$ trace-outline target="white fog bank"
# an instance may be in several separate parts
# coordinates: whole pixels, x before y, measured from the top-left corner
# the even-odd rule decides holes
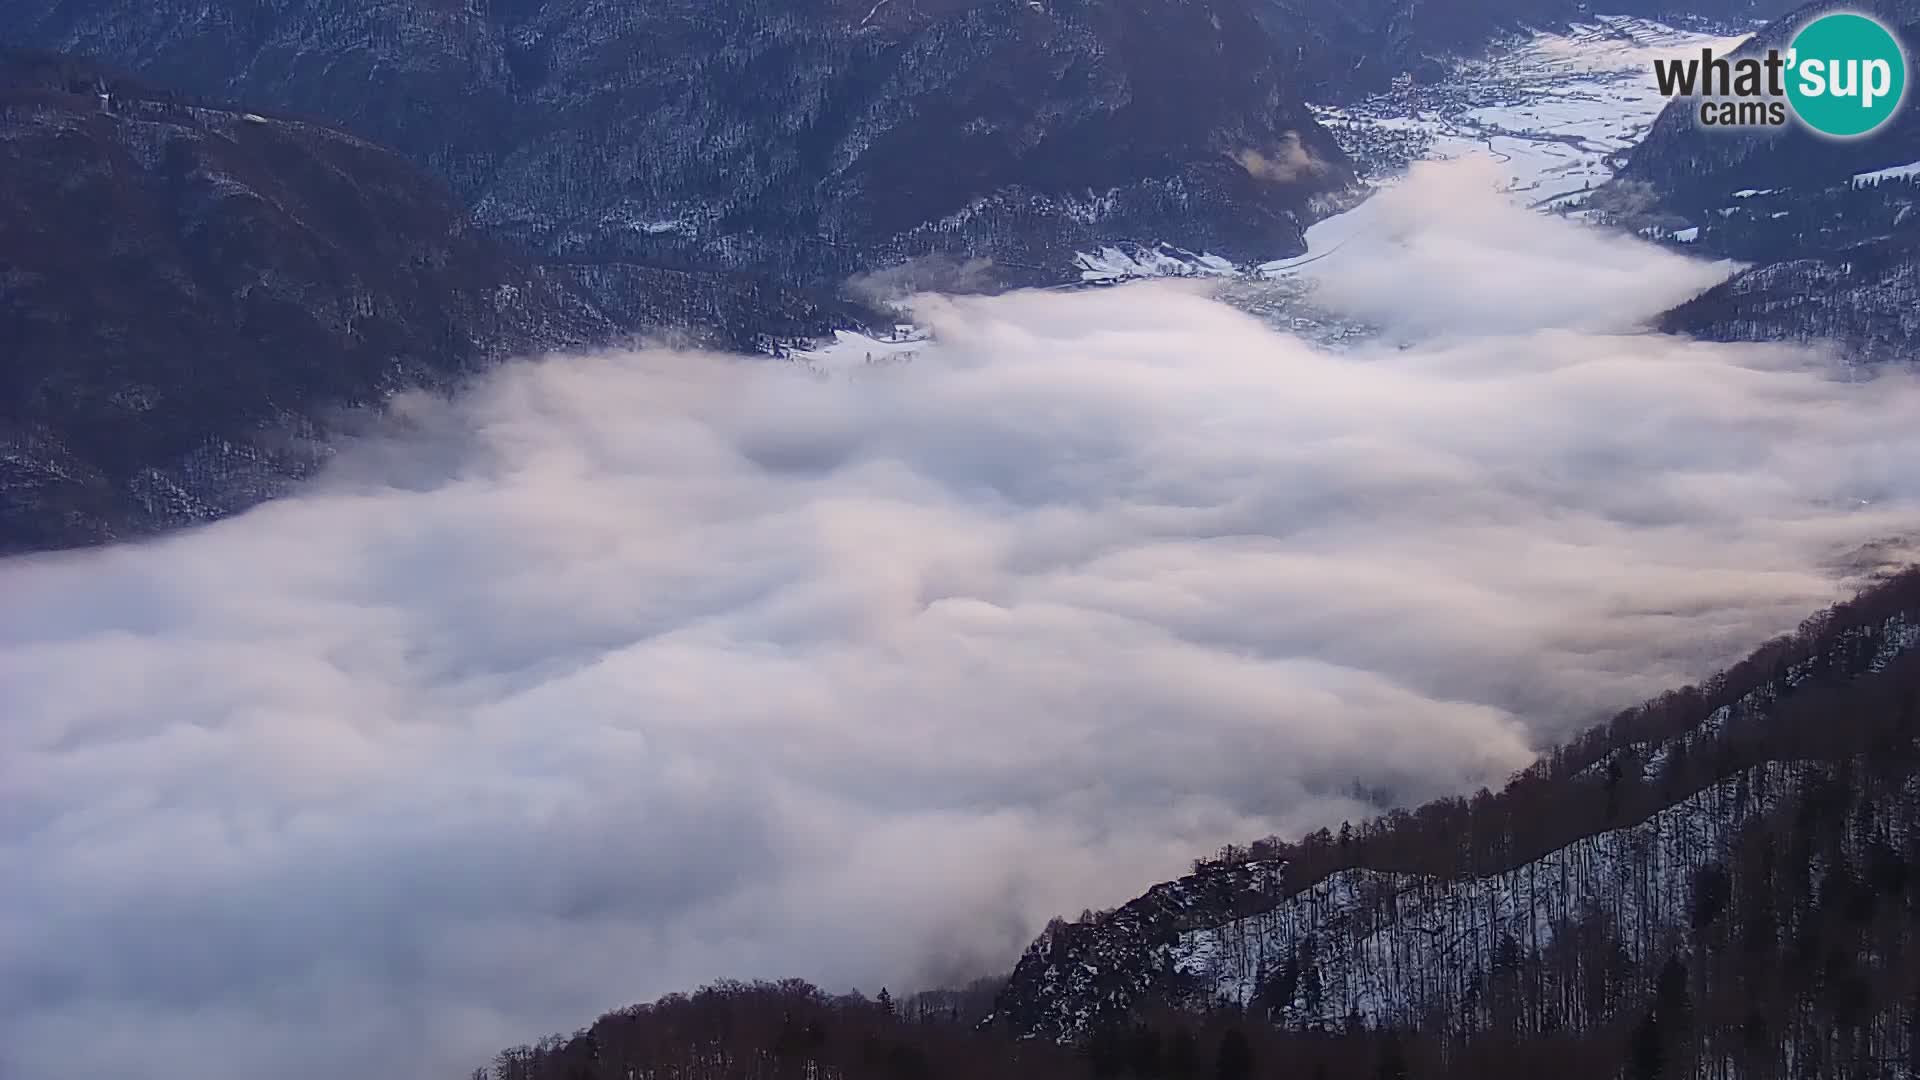
[[[1906,373],[1851,381],[1794,349],[1708,345],[1634,332],[1632,324],[1716,280],[1720,270],[1508,207],[1461,171],[1422,172],[1378,209],[1393,225],[1320,265],[1323,301],[1395,327],[1412,345],[1323,353],[1177,284],[919,302],[937,343],[911,362],[818,380],[780,362],[661,352],[615,353],[510,364],[452,403],[416,398],[305,493],[161,542],[0,563],[0,1075],[22,1079],[456,1077],[507,1045],[715,977],[795,976],[875,993],[1005,969],[1049,915],[1120,902],[1225,841],[1296,833],[1366,812],[1356,789],[1411,801],[1499,782],[1535,751],[1602,714],[1712,670],[1844,593],[1851,554],[1920,523],[1920,386]]]

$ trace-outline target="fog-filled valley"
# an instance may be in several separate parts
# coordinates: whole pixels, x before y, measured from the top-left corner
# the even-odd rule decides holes
[[[1649,318],[1722,280],[1731,268],[1516,207],[1482,166],[1423,165],[1371,209],[1381,225],[1315,268],[1315,303],[1385,328],[1378,338],[1335,352],[1293,337],[1212,298],[1204,281],[910,300],[928,341],[902,362],[820,364],[642,348],[525,358],[448,395],[403,395],[300,492],[230,519],[143,543],[0,561],[0,879],[0,1060],[13,1074],[247,1076],[456,1075],[503,1044],[711,978],[802,976],[827,987],[906,992],[1004,972],[1049,916],[1116,904],[1223,843],[1305,831],[1501,781],[1537,753],[1615,710],[1716,670],[1906,557],[1920,512],[1920,384],[1903,368],[1862,369],[1798,346],[1701,343],[1643,330]]]

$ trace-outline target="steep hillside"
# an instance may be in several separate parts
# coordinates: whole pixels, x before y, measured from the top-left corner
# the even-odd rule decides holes
[[[1274,38],[1301,20],[1251,0],[1139,5],[1096,0],[922,0],[601,4],[585,0],[467,4],[215,1],[158,6],[121,0],[3,0],[0,35],[42,47],[98,56],[176,86],[323,118],[402,152],[448,179],[486,224],[553,259],[771,271],[790,281],[837,281],[851,272],[933,250],[994,256],[1011,277],[1062,277],[1074,247],[1098,241],[1167,239],[1237,259],[1296,254],[1314,194],[1347,183],[1345,160],[1301,105],[1307,43]]]
[[[548,349],[606,342],[631,332],[714,348],[762,351],[888,318],[865,304],[743,273],[693,272],[618,263],[533,263],[477,226],[444,185],[391,151],[326,127],[201,100],[59,54],[0,52],[0,330],[10,350],[0,374],[0,553],[94,543],[221,516],[278,493],[326,457],[325,437],[344,411],[371,404],[402,387],[441,386],[499,360]]]
[[[1849,224],[1858,227],[1878,220],[1885,231],[1862,242],[1845,244],[1825,253],[1807,252],[1786,258],[1766,260],[1663,316],[1661,329],[1717,340],[1835,342],[1849,355],[1865,362],[1899,362],[1920,359],[1920,215],[1913,211],[1920,198],[1920,184],[1904,180],[1884,182],[1876,197],[1849,200]]]
[[[1619,172],[1621,181],[1646,185],[1665,209],[1698,219],[1734,203],[1735,191],[1775,189],[1817,191],[1846,184],[1853,175],[1920,159],[1920,111],[1904,107],[1887,127],[1860,139],[1830,141],[1792,123],[1780,128],[1705,130],[1695,124],[1697,99],[1683,98],[1671,102]],[[1920,29],[1920,4],[1913,0],[1873,0],[1855,5],[1816,0],[1779,17],[1757,33],[1733,55],[1757,55],[1770,48],[1785,48],[1792,36],[1811,19],[1828,10],[1862,11],[1879,17],[1909,42]]]
[[[475,230],[447,190],[402,159],[361,140],[313,125],[188,103],[82,62],[53,56],[0,54],[0,337],[8,344],[0,378],[0,552],[96,542],[223,514],[270,496],[321,460],[320,438],[340,409],[369,404],[400,387],[441,384],[504,356],[609,336],[613,326],[573,290],[556,286]]]
[[[1623,223],[1663,235],[1697,253],[1735,258],[1755,265],[1665,318],[1664,329],[1717,340],[1829,340],[1861,360],[1883,362],[1920,358],[1920,319],[1913,314],[1920,291],[1920,190],[1912,180],[1920,171],[1920,110],[1904,106],[1887,127],[1861,139],[1838,141],[1819,138],[1793,123],[1782,129],[1704,131],[1693,125],[1693,102],[1684,98],[1671,103],[1629,159],[1615,185],[1595,202],[1612,208]],[[1910,0],[1879,0],[1842,8],[1876,13],[1907,41],[1920,40],[1920,5]],[[1781,46],[1811,17],[1835,6],[1822,0],[1776,20],[1743,47],[1743,54]]]
[[[1504,791],[1439,802],[1286,844],[1273,838],[1197,861],[1194,872],[1115,910],[1056,922],[1034,943],[982,1021],[975,991],[894,999],[828,995],[803,982],[723,984],[610,1013],[579,1032],[504,1051],[473,1080],[610,1080],[696,1076],[721,1080],[965,1080],[1039,1078],[1406,1080],[1418,1078],[1629,1080],[1905,1077],[1920,1069],[1920,570],[1910,570],[1819,616],[1719,676],[1623,713],[1514,777]]]
[[[1463,1038],[1610,1031],[1635,1023],[1672,964],[1680,965],[1697,1025],[1663,1049],[1692,1061],[1743,1060],[1750,1076],[1784,1075],[1763,1062],[1810,1061],[1804,1076],[1860,1076],[1862,1060],[1906,1061],[1913,1052],[1920,883],[1920,574],[1911,573],[1809,624],[1720,677],[1632,711],[1517,776],[1503,792],[1443,802],[1289,845],[1272,839],[1198,863],[1192,876],[1160,886],[1117,910],[1050,927],[1029,949],[999,1000],[996,1021],[1022,1036],[1079,1040],[1158,1007],[1241,1009],[1282,1028],[1420,1031]]]
[[[789,347],[813,342],[839,330],[891,325],[896,315],[874,296],[849,295],[849,291],[791,285],[765,274],[741,271],[703,270],[619,261],[543,262],[538,269],[547,280],[563,283],[590,298],[611,321],[647,340],[662,340],[677,345],[751,353],[783,354]]]

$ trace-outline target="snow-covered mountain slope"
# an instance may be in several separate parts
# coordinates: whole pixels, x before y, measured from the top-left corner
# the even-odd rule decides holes
[[[1541,955],[1595,916],[1608,927],[1631,965],[1644,965],[1665,954],[1669,937],[1685,926],[1699,870],[1726,855],[1745,823],[1772,810],[1823,766],[1807,762],[1773,762],[1753,767],[1632,825],[1587,837],[1506,873],[1462,881],[1358,869],[1338,872],[1264,913],[1182,933],[1165,955],[1175,975],[1195,980],[1204,994],[1243,1007],[1262,1006],[1275,1021],[1303,1027],[1343,1025],[1356,1015],[1367,1027],[1416,1026],[1438,1014],[1469,1030],[1489,1022],[1480,993],[1498,965],[1518,963],[1518,954]],[[1270,989],[1275,982],[1291,983],[1279,994]],[[1600,1019],[1575,1014],[1576,1025]]]
[[[1725,901],[1726,874],[1757,834],[1808,815],[1809,802],[1857,768],[1893,768],[1896,794],[1873,804],[1880,824],[1847,835],[1860,860],[1870,842],[1902,849],[1920,840],[1920,777],[1893,762],[1914,757],[1912,685],[1920,668],[1920,579],[1909,574],[1866,604],[1808,624],[1792,644],[1776,643],[1724,676],[1629,713],[1522,774],[1503,793],[1392,814],[1353,833],[1320,834],[1294,846],[1267,841],[1198,863],[1192,876],[1157,886],[1128,905],[1072,923],[1057,920],[1029,948],[999,999],[996,1020],[1031,1038],[1072,1039],[1157,1003],[1197,1009],[1223,1004],[1298,1028],[1577,1029],[1611,1020],[1627,987],[1649,988],[1664,957],[1696,948],[1696,935]],[[1906,731],[1895,743],[1809,723],[1842,714]],[[1579,989],[1581,965],[1616,964],[1615,989],[1595,998]],[[1830,864],[1810,869],[1815,878],[1853,872]],[[1891,719],[1904,692],[1906,720]]]
[[[1265,1000],[1279,1021],[1304,1026],[1343,1023],[1356,1013],[1369,1027],[1416,1026],[1435,1013],[1453,1018],[1466,1030],[1488,1023],[1487,1001],[1478,997],[1499,965],[1517,963],[1516,953],[1540,956],[1552,948],[1556,937],[1597,916],[1635,967],[1658,963],[1688,926],[1702,870],[1728,859],[1743,827],[1786,803],[1810,782],[1831,774],[1825,762],[1785,760],[1752,765],[1631,825],[1587,836],[1506,872],[1460,880],[1358,869],[1340,871],[1264,913],[1182,933],[1167,955],[1175,974],[1193,978],[1210,997],[1248,1007],[1310,947],[1317,986],[1294,985],[1291,994]],[[1697,727],[1666,739],[1627,745],[1589,767],[1596,779],[1633,770],[1641,783],[1659,784],[1664,766],[1712,751],[1717,740],[1757,718],[1812,677],[1814,663],[1802,661],[1784,678],[1713,712]],[[1863,638],[1872,644],[1861,675],[1877,674],[1920,643],[1920,619],[1897,615]]]

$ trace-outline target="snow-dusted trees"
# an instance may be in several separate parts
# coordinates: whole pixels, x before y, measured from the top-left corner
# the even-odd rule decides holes
[[[1913,1008],[1920,978],[1920,573],[1910,573],[1818,617],[1719,676],[1627,711],[1516,775],[1502,791],[1439,801],[1291,843],[1268,840],[1202,862],[1195,876],[1163,885],[1092,924],[1056,927],[1053,950],[1024,959],[1005,997],[1008,1017],[1024,1030],[1053,1033],[1050,1023],[1100,1024],[1157,997],[1186,1007],[1236,1010],[1297,1034],[1418,1032],[1450,1062],[1474,1047],[1536,1048],[1554,1040],[1579,1039],[1615,1078],[1657,1057],[1664,1076],[1852,1077],[1867,1063],[1912,1057]]]

